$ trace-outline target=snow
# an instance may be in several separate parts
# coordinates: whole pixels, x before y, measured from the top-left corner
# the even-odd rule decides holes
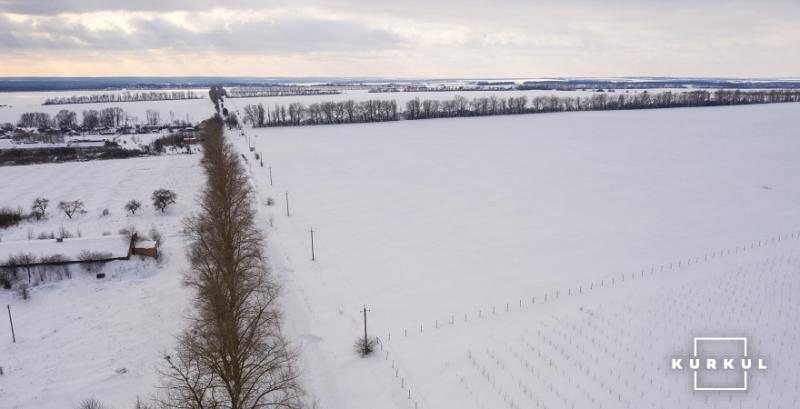
[[[59,243],[56,239],[36,240],[21,240],[0,242],[0,264],[4,264],[10,256],[22,254],[33,254],[37,259],[58,254],[63,256],[69,261],[77,261],[82,251],[98,252],[111,255],[107,258],[119,258],[128,256],[130,242],[126,237],[118,235],[102,237],[76,238],[68,238]]]
[[[669,402],[691,403],[691,407],[719,407],[729,398],[691,393],[689,373],[667,373],[668,355],[687,350],[693,334],[726,335],[746,333],[773,362],[790,354],[787,362],[800,363],[785,345],[796,337],[796,297],[785,289],[798,287],[797,262],[800,188],[796,183],[800,145],[795,133],[800,104],[552,114],[252,130],[244,137],[231,135],[246,156],[263,204],[271,196],[277,204],[261,208],[264,226],[269,226],[270,258],[275,271],[285,282],[288,327],[302,348],[308,383],[323,408],[395,407],[537,407],[652,407]],[[798,398],[796,387],[782,382],[797,378],[800,372],[787,365],[752,377],[763,386],[735,399],[747,407],[759,407],[759,401],[783,408]],[[361,360],[352,353],[352,342],[363,332],[360,309],[367,304],[371,331],[383,341],[384,349],[371,359]],[[249,137],[265,159],[262,169],[247,148]],[[642,362],[634,370],[626,360],[607,358],[633,355]],[[536,364],[535,373],[520,367],[520,356]],[[309,231],[313,226],[316,261],[311,261]],[[589,367],[576,367],[570,357],[579,355]],[[291,217],[286,217],[284,193],[289,192]],[[737,296],[757,309],[738,307]]]
[[[116,106],[123,108],[137,122],[145,122],[147,110],[159,111],[162,122],[168,122],[172,120],[186,120],[193,123],[201,121],[211,114],[209,98],[187,100],[167,101],[149,101],[118,103],[59,105],[41,105],[49,97],[80,95],[96,93],[106,93],[106,91],[92,92],[88,91],[76,92],[66,91],[64,92],[14,92],[0,93],[0,105],[9,105],[0,109],[0,124],[7,122],[16,123],[23,112],[46,112],[53,116],[63,109],[75,111],[80,119],[82,111],[91,109],[100,110],[107,107]],[[494,95],[507,98],[525,95],[531,98],[544,95],[584,96],[596,93],[591,91],[549,91],[545,90],[505,91],[463,91],[370,93],[366,90],[345,90],[338,94],[228,99],[227,104],[241,111],[245,105],[261,103],[272,108],[277,104],[288,105],[297,101],[306,105],[328,101],[341,101],[351,99],[358,101],[372,99],[388,100],[395,99],[401,107],[408,101],[415,98],[425,99],[448,100],[460,95],[469,99]],[[207,95],[207,90],[194,90],[201,95]],[[654,92],[667,90],[648,90]]]
[[[123,108],[126,112],[137,120],[142,122],[146,121],[146,113],[148,109],[160,112],[162,121],[170,121],[170,111],[176,120],[188,120],[192,122],[198,122],[206,118],[210,112],[210,102],[207,98],[187,100],[149,101],[109,103],[70,104],[62,105],[42,105],[47,98],[103,94],[118,94],[124,91],[45,91],[43,92],[6,92],[0,93],[0,123],[8,122],[16,123],[23,112],[45,112],[53,116],[64,109],[76,112],[80,122],[81,112],[92,109],[97,110],[114,106]],[[207,90],[192,90],[199,95],[207,95]],[[160,90],[159,91],[169,92],[177,90]]]
[[[800,358],[796,350],[800,284],[800,187],[796,182],[800,141],[796,137],[800,104],[549,114],[247,130],[247,137],[229,134],[245,157],[257,192],[259,224],[267,234],[269,263],[283,286],[286,334],[300,350],[305,384],[320,408],[646,408],[795,407]],[[6,322],[0,322],[0,407],[63,408],[92,396],[118,409],[154,392],[162,355],[174,346],[174,335],[184,328],[191,295],[180,281],[187,267],[180,221],[191,212],[204,178],[195,154],[128,159],[10,167],[0,167],[0,205],[27,208],[38,195],[51,199],[50,218],[1,231],[3,245],[63,228],[87,238],[113,234],[133,223],[142,234],[156,226],[165,237],[160,260],[134,258],[106,264],[104,281],[74,268],[74,278],[35,286],[28,302],[7,291],[0,291],[0,304],[10,304],[19,341],[12,345]],[[745,394],[708,394],[691,392],[691,374],[669,371],[669,357],[690,353],[692,336],[749,336],[753,353],[768,358],[769,370],[752,374],[752,390]],[[367,305],[370,335],[380,337],[379,350],[367,359],[356,358],[351,345],[363,332],[361,308]],[[150,192],[163,186],[178,192],[178,203],[163,215],[148,204]],[[164,107],[200,119],[211,113],[208,100],[170,101]],[[287,102],[333,98],[427,98],[421,93],[353,94],[287,98]],[[55,210],[55,202],[82,199],[88,213],[70,220]],[[122,208],[129,199],[140,199],[145,207],[131,217]],[[283,103],[271,98],[229,100],[233,108],[256,102]],[[250,138],[265,160],[263,169],[247,147]],[[316,262],[311,260],[309,229],[314,228]]]
[[[78,140],[74,140],[67,143],[68,147],[86,148],[97,147],[101,147],[105,146],[105,141],[88,141]]]
[[[135,243],[135,247],[138,248],[154,248],[158,245],[155,241],[151,240],[140,240]]]
[[[107,263],[103,268],[106,278],[99,280],[78,266],[71,266],[73,278],[39,284],[31,289],[31,299],[24,301],[11,291],[0,290],[0,305],[10,304],[18,342],[12,343],[5,310],[0,328],[0,363],[4,373],[0,378],[0,408],[74,408],[84,399],[93,397],[114,408],[131,408],[137,396],[147,399],[158,384],[157,370],[164,355],[174,347],[175,335],[185,327],[191,294],[180,282],[187,267],[181,221],[195,208],[195,196],[204,180],[198,155],[173,155],[128,159],[5,167],[0,167],[0,206],[28,208],[35,197],[42,196],[50,199],[47,220],[27,222],[1,232],[0,248],[23,245],[28,234],[58,232],[62,227],[77,237],[51,246],[68,246],[77,251],[85,244],[119,243],[113,251],[127,250],[127,243],[115,234],[121,229],[132,225],[145,236],[151,228],[157,228],[163,236],[159,260],[139,257]],[[152,191],[162,187],[174,190],[178,195],[177,203],[162,213],[151,206],[149,199]],[[57,201],[83,199],[87,213],[70,219],[57,210]],[[122,208],[129,199],[139,199],[144,206],[135,215],[130,215]],[[39,241],[32,241],[29,248],[33,250]],[[104,209],[109,209],[109,216],[102,215]]]

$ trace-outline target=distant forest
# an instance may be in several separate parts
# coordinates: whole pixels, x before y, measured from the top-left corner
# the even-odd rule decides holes
[[[648,92],[611,94],[599,93],[589,96],[561,97],[553,95],[530,98],[525,96],[511,97],[477,97],[470,100],[460,95],[448,100],[413,99],[407,102],[402,111],[395,100],[337,101],[315,103],[307,106],[301,103],[294,103],[287,105],[277,104],[272,108],[259,104],[247,104],[240,114],[244,122],[256,127],[291,126],[374,122],[393,121],[402,119],[411,120],[438,118],[562,112],[646,109],[796,102],[800,102],[800,90],[761,90],[757,91],[723,90],[710,91],[700,90],[684,92],[667,91],[655,93]]]

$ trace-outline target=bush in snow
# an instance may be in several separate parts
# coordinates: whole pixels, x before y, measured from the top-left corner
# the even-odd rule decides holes
[[[54,233],[50,232],[50,233],[45,232],[41,232],[36,238],[38,239],[36,240],[41,240],[54,239],[55,237]]]
[[[99,401],[98,400],[93,398],[90,398],[85,400],[76,408],[79,409],[107,409],[107,407]]]
[[[377,342],[375,338],[371,338],[365,339],[363,336],[358,338],[354,344],[354,349],[357,354],[362,357],[365,357],[374,351]]]
[[[108,208],[104,208],[101,214],[102,217],[105,217],[110,215],[110,210]]]
[[[46,211],[49,204],[49,200],[45,198],[35,198],[31,207],[31,214],[37,221],[42,219],[46,217]]]
[[[10,255],[6,261],[2,263],[4,267],[0,267],[0,285],[5,289],[11,289],[13,283],[17,281],[18,277],[18,273],[20,262],[17,255]]]
[[[129,212],[133,215],[141,208],[141,204],[142,203],[137,200],[134,199],[129,201],[125,204],[125,210]]]
[[[266,205],[269,206],[273,206],[275,202],[273,198],[270,197],[266,199]]]
[[[58,205],[59,209],[63,211],[65,215],[67,215],[70,220],[73,216],[77,214],[85,213],[84,207],[84,203],[80,200],[74,200],[72,201],[61,201]]]
[[[177,198],[177,194],[171,190],[165,189],[159,189],[154,191],[151,197],[154,207],[159,210],[163,213],[168,206],[175,203]]]
[[[4,289],[9,291],[12,287],[12,278],[7,273],[3,271],[4,272],[0,272],[0,286]]]
[[[0,286],[7,290],[11,289],[12,283],[14,280],[14,274],[11,267],[3,267],[0,271]]]
[[[0,211],[0,228],[5,228],[13,226],[26,219],[26,217],[23,213],[21,209],[14,210],[9,208],[2,208]]]

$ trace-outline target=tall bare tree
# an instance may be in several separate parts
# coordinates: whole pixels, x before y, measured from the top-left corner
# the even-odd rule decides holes
[[[252,191],[238,155],[224,139],[222,119],[217,116],[203,124],[204,167],[209,180],[200,200],[201,211],[186,221],[186,231],[191,241],[188,252],[191,268],[185,280],[196,292],[194,303],[197,311],[190,326],[179,339],[176,354],[166,357],[166,366],[162,372],[166,382],[160,403],[169,408],[225,408],[236,409],[281,408],[291,409],[301,407],[303,402],[294,362],[296,357],[281,333],[281,312],[277,302],[278,288],[266,266],[262,235],[255,225]]]

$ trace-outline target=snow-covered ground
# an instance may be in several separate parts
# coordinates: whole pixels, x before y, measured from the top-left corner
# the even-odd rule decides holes
[[[283,284],[287,334],[300,349],[306,385],[322,408],[764,408],[797,407],[800,359],[796,350],[800,256],[800,189],[794,177],[800,172],[800,141],[796,137],[800,104],[632,111],[567,113],[250,130],[229,135],[246,158],[258,196],[260,222],[267,235],[270,263]],[[65,229],[83,237],[102,237],[134,223],[142,233],[156,226],[165,237],[161,260],[114,261],[103,268],[109,277],[100,281],[76,268],[72,279],[38,285],[28,301],[0,289],[0,305],[11,304],[19,342],[12,344],[5,318],[0,319],[0,408],[70,408],[90,396],[122,409],[153,392],[162,353],[172,349],[191,296],[179,281],[186,266],[180,220],[191,211],[203,177],[196,154],[0,168],[0,206],[28,208],[37,195],[51,199],[50,218],[0,231],[3,242]],[[745,394],[692,393],[690,373],[669,371],[669,357],[690,353],[692,336],[749,336],[754,354],[768,358],[769,370],[752,374],[751,391]],[[367,305],[370,335],[381,338],[377,353],[367,359],[356,358],[351,345],[363,331],[361,308]],[[148,204],[152,190],[163,187],[177,191],[178,203],[162,215]],[[208,100],[169,101],[169,109],[203,118],[211,112]],[[54,209],[58,200],[84,200],[87,212],[71,221]],[[137,216],[126,215],[122,205],[133,198],[146,204]],[[362,98],[428,97],[420,93],[364,94]],[[288,101],[320,101],[333,96],[288,97]],[[247,147],[250,142],[264,158],[263,168]],[[310,229],[314,228],[316,262],[311,260]],[[229,102],[233,107],[261,100],[239,99]],[[287,191],[291,216],[285,215]]]
[[[183,328],[190,295],[181,284],[181,275],[186,267],[181,221],[195,207],[195,195],[205,178],[199,166],[199,155],[174,155],[130,159],[7,167],[0,167],[0,206],[28,208],[35,197],[42,196],[50,199],[49,218],[39,222],[27,222],[0,233],[5,243],[64,229],[85,239],[117,234],[118,230],[132,225],[145,235],[154,226],[164,237],[160,260],[142,260],[136,255],[129,261],[116,261],[108,264],[102,269],[108,276],[101,280],[73,265],[71,279],[50,282],[33,287],[30,300],[24,301],[11,291],[0,290],[0,304],[4,309],[0,335],[0,365],[4,369],[0,381],[0,408],[74,408],[84,399],[94,397],[115,408],[130,408],[138,395],[145,399],[153,392],[158,380],[156,369],[165,353],[174,347],[174,335]],[[174,190],[178,195],[177,203],[162,214],[151,206],[150,197],[152,191],[162,187]],[[87,213],[70,220],[55,208],[59,200],[84,200]],[[122,207],[130,199],[140,200],[144,206],[135,216],[128,215]],[[13,344],[5,310],[8,303],[11,307],[18,342]],[[103,216],[103,209],[109,209],[109,215]]]
[[[45,112],[53,115],[63,109],[77,112],[80,120],[81,112],[90,109],[100,110],[107,107],[116,106],[123,108],[136,121],[145,122],[147,110],[159,111],[161,121],[184,120],[193,123],[201,121],[211,114],[209,98],[187,100],[167,101],[151,101],[116,103],[58,105],[42,105],[46,98],[109,93],[105,91],[49,91],[47,92],[14,92],[0,93],[0,124],[7,122],[16,123],[24,112]],[[494,95],[505,97],[526,95],[530,98],[543,95],[576,96],[593,95],[593,91],[547,91],[537,90],[513,91],[416,92],[370,93],[366,90],[345,90],[339,94],[255,98],[242,98],[230,99],[231,105],[243,108],[245,105],[261,103],[272,108],[277,104],[288,105],[297,101],[306,105],[327,101],[339,101],[352,99],[358,101],[371,99],[396,100],[402,107],[408,101],[415,98],[445,100],[460,95],[469,99]],[[192,90],[198,94],[207,96],[207,90]],[[653,93],[667,90],[648,90]],[[640,91],[630,90],[630,94]],[[615,92],[625,92],[623,89]],[[671,90],[676,92],[685,90]]]
[[[162,121],[183,120],[194,123],[205,119],[210,113],[210,102],[207,97],[206,89],[191,90],[199,95],[206,96],[202,99],[162,101],[152,101],[130,102],[51,105],[42,105],[48,98],[92,95],[103,94],[119,94],[124,91],[52,91],[30,92],[0,92],[0,123],[16,123],[23,112],[44,112],[53,115],[64,109],[76,112],[80,122],[81,112],[85,110],[100,110],[104,108],[116,106],[123,108],[130,116],[141,122],[145,122],[147,110],[159,111]],[[168,92],[174,90],[158,90]]]
[[[277,202],[260,210],[269,235],[271,263],[286,283],[287,325],[301,346],[310,387],[323,407],[338,408],[654,407],[789,407],[797,403],[798,353],[790,347],[796,339],[800,207],[798,123],[800,104],[533,115],[275,129],[247,130],[247,138],[230,133],[248,159],[263,204],[269,196]],[[669,356],[690,352],[692,336],[750,336],[754,350],[774,363],[766,373],[754,373],[751,391],[746,394],[691,393],[691,374],[669,371]],[[361,307],[367,304],[371,332],[383,341],[383,349],[367,361],[355,357],[351,345],[362,330]],[[246,148],[250,142],[264,157],[264,168]],[[313,226],[317,261],[311,261],[310,232]],[[286,216],[285,192],[289,192],[290,217]]]

